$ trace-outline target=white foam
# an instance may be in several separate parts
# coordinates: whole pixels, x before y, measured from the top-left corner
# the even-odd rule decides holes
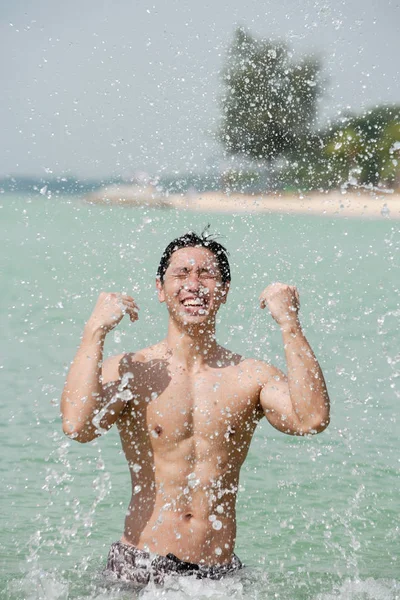
[[[330,592],[316,595],[315,600],[398,600],[400,597],[400,583],[393,580],[376,580],[372,578],[368,578],[365,580],[348,580],[337,586]]]
[[[69,597],[69,584],[62,580],[60,575],[47,572],[42,569],[35,567],[21,579],[12,581],[8,584],[7,595],[8,598],[15,598],[27,600],[67,600]]]
[[[147,586],[139,595],[140,600],[156,600],[160,598],[164,600],[204,600],[208,599],[217,600],[231,600],[234,598],[238,600],[248,600],[248,595],[243,593],[243,586],[241,582],[233,578],[228,578],[222,581],[204,580],[199,580],[192,576],[186,577],[174,577],[167,578],[163,587],[157,587],[153,585]]]
[[[293,589],[293,585],[287,582],[286,589],[282,595],[281,586],[271,581],[264,569],[247,568],[235,575],[219,581],[209,580],[200,580],[193,576],[180,577],[172,576],[166,578],[164,586],[157,586],[153,583],[140,590],[130,589],[116,581],[111,585],[102,578],[97,571],[91,575],[87,570],[79,595],[76,592],[59,572],[40,569],[36,562],[34,567],[21,578],[9,582],[5,591],[7,600],[150,600],[207,600],[266,600],[278,597],[282,600],[293,600],[298,597],[298,589]],[[330,591],[314,595],[310,593],[305,596],[311,600],[400,600],[400,581],[368,578],[364,580],[348,579],[334,586]]]

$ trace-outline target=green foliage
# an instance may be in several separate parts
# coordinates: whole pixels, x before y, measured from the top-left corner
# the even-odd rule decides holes
[[[303,144],[314,124],[316,115],[317,101],[321,91],[320,76],[320,62],[314,57],[306,58],[298,62],[293,61],[286,45],[256,39],[240,27],[235,33],[232,45],[229,50],[227,63],[223,73],[223,80],[225,91],[222,101],[223,118],[219,133],[219,138],[228,153],[244,155],[256,159],[272,160],[286,153],[294,151]]]
[[[325,141],[324,151],[332,168],[342,180],[346,181],[352,171],[356,173],[358,184],[364,186],[395,185],[399,175],[399,154],[396,144],[400,143],[400,106],[381,106],[367,111],[361,115],[348,117],[344,123],[339,123],[333,126],[330,131],[322,135]]]
[[[361,115],[349,115],[335,123],[326,130],[310,135],[306,143],[296,157],[292,156],[280,173],[280,187],[303,190],[321,189],[325,190],[343,187],[382,187],[400,189],[400,106],[381,106],[367,111]]]
[[[228,154],[244,156],[257,161],[273,163],[275,168],[270,172],[280,173],[270,185],[300,189],[327,189],[350,185],[366,187],[384,186],[391,187],[400,187],[400,106],[379,106],[360,115],[350,115],[335,122],[327,130],[315,131],[317,103],[321,93],[321,64],[314,56],[298,61],[294,61],[286,45],[257,39],[241,27],[235,32],[223,74],[224,94],[222,100],[222,121],[218,136]],[[242,183],[243,172],[240,177],[228,177],[228,187],[233,189]]]

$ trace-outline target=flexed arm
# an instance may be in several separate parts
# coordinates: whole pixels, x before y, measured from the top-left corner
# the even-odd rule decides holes
[[[69,371],[64,388],[61,401],[61,410],[64,433],[82,443],[90,441],[99,435],[103,429],[108,429],[114,423],[125,405],[125,401],[114,396],[110,410],[102,410],[110,400],[110,395],[102,385],[119,379],[119,363],[122,355],[108,359],[102,366],[104,342],[107,333],[115,327],[127,312],[132,322],[138,319],[138,307],[130,296],[119,294],[102,292],[99,297],[93,312],[84,329],[81,343]]]
[[[262,309],[268,306],[272,316],[280,326],[283,338],[287,367],[287,378],[277,369],[270,368],[269,377],[260,394],[260,402],[266,416],[272,425],[281,431],[294,435],[302,435],[306,433],[317,433],[322,431],[329,425],[329,398],[324,378],[319,364],[301,328],[298,315],[299,309],[299,297],[296,287],[277,283],[267,287],[260,296],[260,305]]]

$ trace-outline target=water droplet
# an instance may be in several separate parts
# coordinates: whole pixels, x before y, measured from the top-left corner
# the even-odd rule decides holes
[[[141,487],[140,485],[136,485],[133,490],[133,493],[136,494],[140,492],[142,488]]]
[[[200,479],[196,479],[194,480],[190,480],[188,483],[189,488],[193,489],[194,488],[200,484]]]
[[[122,400],[124,401],[128,401],[132,399],[133,398],[133,394],[132,393],[129,389],[125,389],[117,394],[117,397]]]
[[[125,388],[128,385],[129,381],[133,376],[134,375],[130,372],[126,372],[122,377],[121,382],[119,386],[119,390],[121,390]]]
[[[216,521],[213,521],[212,526],[214,530],[220,530],[222,527],[222,522],[218,520],[214,520]]]

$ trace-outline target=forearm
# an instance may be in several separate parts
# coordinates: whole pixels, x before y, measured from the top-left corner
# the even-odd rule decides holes
[[[96,436],[96,428],[93,423],[93,419],[98,412],[102,404],[101,364],[102,365],[105,334],[100,329],[94,328],[88,324],[85,328],[80,346],[71,365],[64,388],[61,401],[61,412],[63,420],[63,429],[66,434],[70,435],[79,441],[88,441]]]
[[[286,324],[281,327],[286,357],[289,392],[294,411],[304,431],[322,431],[329,424],[329,398],[324,378],[319,364],[301,328],[300,324],[297,320],[295,323]]]

